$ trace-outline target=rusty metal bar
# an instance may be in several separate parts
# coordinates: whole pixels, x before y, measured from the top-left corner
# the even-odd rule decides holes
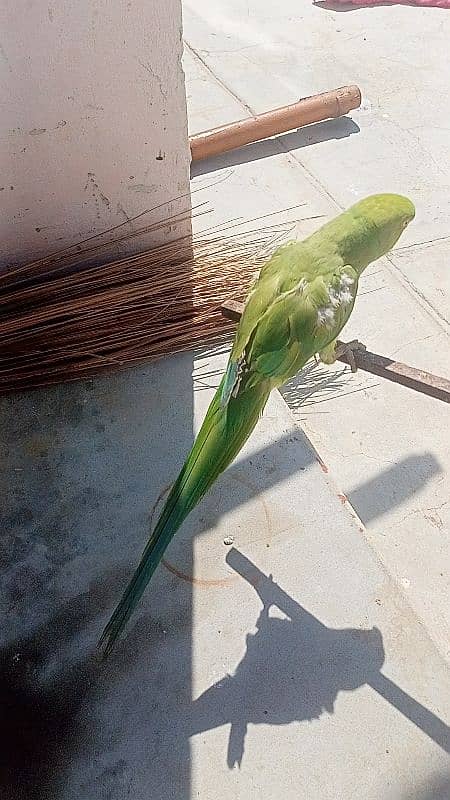
[[[354,350],[353,355],[356,367],[364,371],[368,372],[447,403],[450,403],[450,380],[410,366],[378,354],[365,350]],[[245,304],[235,300],[229,300],[221,306],[222,315],[234,321],[239,321]],[[346,364],[350,364],[348,357],[344,354],[337,359]]]
[[[351,85],[301,99],[296,103],[197,134],[189,137],[192,161],[199,161],[257,141],[307,125],[328,119],[344,116],[351,110],[359,107],[361,103],[361,92],[357,86]]]

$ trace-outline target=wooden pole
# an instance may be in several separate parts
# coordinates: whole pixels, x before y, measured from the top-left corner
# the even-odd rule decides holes
[[[444,402],[450,403],[450,380],[418,369],[378,354],[363,349],[353,351],[353,356],[356,367],[360,369],[404,386]],[[243,312],[244,304],[234,300],[229,300],[221,306],[222,315],[234,321],[238,321]],[[337,359],[346,364],[351,365],[347,355],[343,354]],[[338,341],[338,346],[346,343],[339,342]]]
[[[257,141],[307,125],[328,119],[344,116],[351,110],[359,107],[361,103],[361,91],[356,85],[342,87],[332,91],[304,98],[295,103],[243,120],[199,133],[189,138],[192,161],[199,161]]]

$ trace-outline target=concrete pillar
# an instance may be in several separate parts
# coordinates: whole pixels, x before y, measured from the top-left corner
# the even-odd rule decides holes
[[[17,264],[71,244],[189,191],[189,158],[184,79],[181,63],[182,45],[181,0],[49,0],[48,4],[33,0],[3,0],[2,45],[0,50],[2,110],[0,117],[1,156],[0,205],[0,265]],[[172,205],[171,210],[190,206],[187,198]],[[133,240],[127,249],[138,250],[140,244]],[[170,212],[166,207],[158,212],[160,218]],[[173,227],[169,235],[175,236],[179,228]]]

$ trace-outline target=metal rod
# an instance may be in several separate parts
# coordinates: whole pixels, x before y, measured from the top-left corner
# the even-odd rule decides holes
[[[354,350],[353,356],[357,368],[447,403],[450,403],[450,380],[410,366],[378,354],[365,350]],[[235,300],[229,300],[221,306],[222,315],[234,321],[238,321],[242,315],[244,304]],[[349,358],[344,354],[337,359],[343,363],[350,364]],[[340,346],[346,343],[338,342]]]
[[[257,141],[307,125],[328,119],[344,116],[351,110],[359,107],[361,103],[361,91],[356,85],[350,85],[302,99],[296,103],[266,112],[256,116],[199,133],[190,137],[190,145],[192,161],[199,161]]]

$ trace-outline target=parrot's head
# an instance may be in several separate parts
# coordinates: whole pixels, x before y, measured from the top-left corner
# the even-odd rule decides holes
[[[415,209],[413,203],[406,197],[395,194],[378,194],[367,197],[358,202],[345,213],[328,224],[331,234],[339,238],[341,254],[346,263],[350,264],[359,274],[371,263],[391,250],[398,240],[404,230],[415,215]]]
[[[368,222],[367,229],[372,230],[374,243],[376,250],[375,258],[380,257],[392,249],[407,226],[415,216],[415,208],[412,202],[406,197],[395,194],[379,194],[367,197],[355,206],[359,214]]]

